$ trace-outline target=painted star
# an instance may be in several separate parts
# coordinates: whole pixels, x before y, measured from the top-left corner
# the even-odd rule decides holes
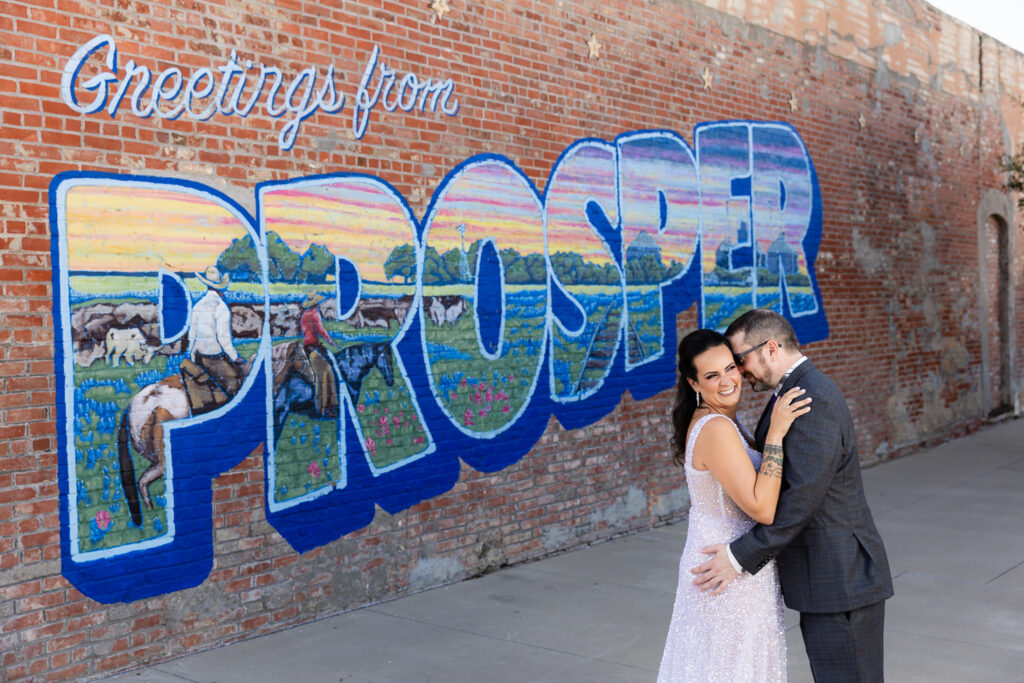
[[[791,90],[791,96],[787,103],[791,106],[791,111],[794,112],[798,111],[798,102],[794,93]]]
[[[710,91],[712,86],[713,77],[708,67],[705,67],[701,75],[703,83],[703,87],[706,91]]]
[[[590,38],[586,42],[589,51],[588,58],[595,59],[601,58],[599,53],[602,46],[598,41],[595,34],[592,34]]]
[[[452,11],[448,4],[447,0],[433,0],[430,5],[430,9],[434,11],[437,20],[443,19],[444,14]]]

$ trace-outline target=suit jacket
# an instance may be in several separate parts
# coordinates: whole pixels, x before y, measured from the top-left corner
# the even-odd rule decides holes
[[[825,613],[845,612],[887,599],[894,594],[884,545],[871,516],[864,493],[852,418],[838,387],[807,359],[794,370],[781,387],[780,394],[797,385],[813,398],[810,412],[796,419],[784,440],[783,484],[773,525],[757,525],[729,546],[735,558],[749,573],[756,573],[775,556],[786,605],[800,612]],[[770,417],[767,409],[754,433],[758,449],[763,450]]]

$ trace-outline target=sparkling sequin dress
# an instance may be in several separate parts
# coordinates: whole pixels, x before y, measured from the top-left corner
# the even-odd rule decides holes
[[[706,561],[707,557],[700,553],[701,547],[733,541],[755,524],[728,496],[709,471],[695,470],[692,465],[693,448],[701,429],[711,419],[729,419],[724,416],[713,414],[700,418],[691,429],[685,452],[685,471],[691,502],[686,543],[679,567],[679,578],[673,613],[658,677],[658,683],[676,683],[686,681],[693,683],[759,683],[784,682],[787,678],[783,609],[776,564],[772,561],[755,575],[741,574],[718,597],[699,591],[692,583],[691,569]],[[748,454],[756,469],[760,467],[761,455],[748,447]]]

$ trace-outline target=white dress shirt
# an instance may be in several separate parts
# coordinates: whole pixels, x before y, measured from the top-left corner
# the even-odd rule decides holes
[[[227,305],[216,291],[210,289],[193,307],[190,328],[190,341],[188,351],[189,357],[194,361],[196,352],[209,356],[225,353],[231,361],[237,361],[239,356],[233,345],[231,337],[231,314]]]

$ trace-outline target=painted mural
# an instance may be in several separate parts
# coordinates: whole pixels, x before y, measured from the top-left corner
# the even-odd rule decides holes
[[[203,583],[212,568],[212,481],[262,446],[268,522],[300,553],[370,524],[377,505],[393,514],[449,490],[459,478],[460,460],[481,471],[499,471],[526,455],[553,415],[569,430],[607,416],[627,390],[641,401],[674,385],[675,315],[697,305],[703,326],[720,328],[752,306],[773,308],[791,320],[803,344],[829,334],[813,270],[821,233],[820,195],[813,165],[796,130],[778,123],[724,122],[697,126],[694,149],[672,131],[633,131],[610,142],[585,138],[564,150],[542,193],[507,157],[476,155],[452,170],[437,189],[422,219],[414,215],[404,197],[380,177],[341,173],[259,185],[255,216],[208,186],[174,179],[76,172],[55,176],[50,190],[57,350],[63,573],[79,590],[102,602],[131,601]]]

